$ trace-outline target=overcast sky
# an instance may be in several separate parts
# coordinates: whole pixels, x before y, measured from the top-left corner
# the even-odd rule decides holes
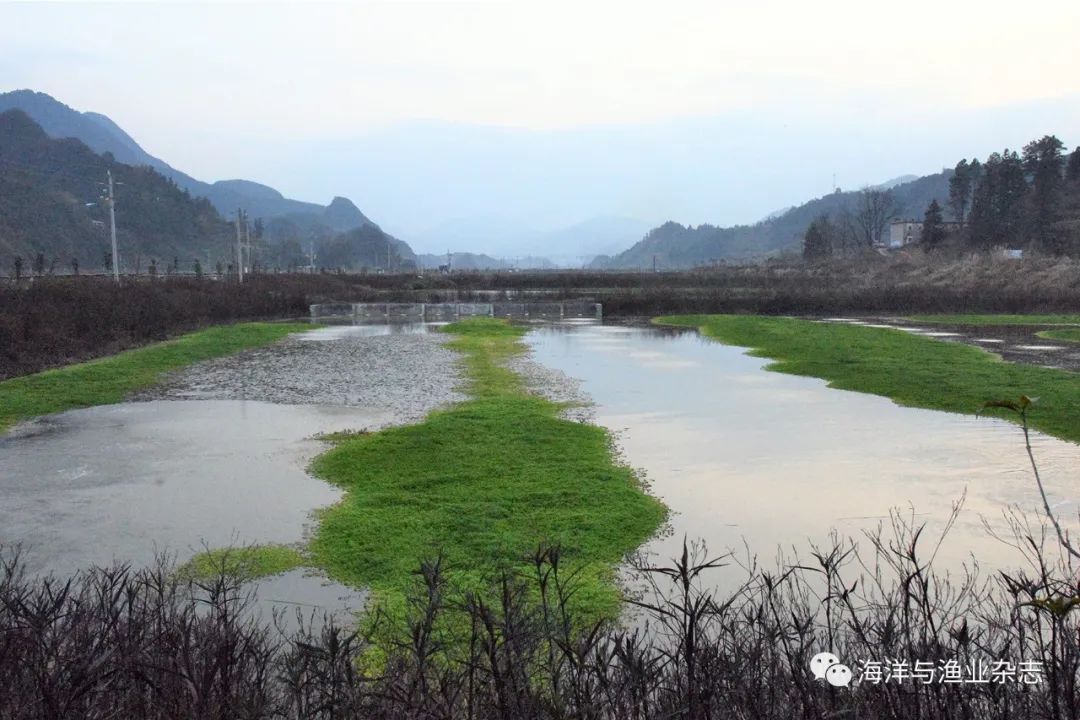
[[[43,91],[80,110],[96,110],[113,118],[151,153],[202,180],[242,177],[268,183],[295,197],[325,202],[334,194],[348,195],[379,223],[406,236],[460,217],[499,215],[538,228],[609,214],[723,224],[753,221],[766,212],[828,192],[834,172],[845,188],[938,169],[966,155],[981,155],[1053,131],[1072,147],[1080,142],[1080,2],[835,2],[715,0],[709,3],[419,3],[260,5],[248,3],[200,5],[0,4],[0,91],[26,87]]]

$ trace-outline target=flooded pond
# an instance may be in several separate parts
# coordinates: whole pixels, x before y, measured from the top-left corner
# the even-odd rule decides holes
[[[886,398],[827,388],[823,380],[766,371],[767,360],[746,355],[746,349],[706,340],[696,333],[618,326],[582,325],[539,328],[527,337],[536,361],[581,381],[583,392],[594,400],[595,421],[613,431],[629,465],[644,471],[652,491],[672,509],[672,534],[652,541],[647,549],[668,559],[680,552],[683,535],[704,540],[714,555],[732,547],[745,557],[743,542],[768,565],[779,548],[796,548],[805,557],[810,542],[826,544],[831,531],[854,537],[886,520],[891,509],[914,510],[918,522],[927,522],[931,535],[941,530],[954,502],[968,492],[963,511],[939,553],[935,567],[956,569],[973,554],[985,568],[1021,565],[1020,553],[987,535],[982,518],[1004,533],[1003,508],[1014,503],[1037,519],[1041,506],[1019,428],[1004,421],[901,407]],[[1035,433],[1032,442],[1053,503],[1064,520],[1076,517],[1075,490],[1069,486],[1074,469],[1080,466],[1080,446]]]
[[[954,502],[967,492],[964,510],[939,554],[937,567],[957,568],[974,554],[985,567],[1009,567],[1021,562],[1016,551],[988,535],[982,520],[1005,532],[1002,510],[1013,503],[1038,518],[1039,500],[1018,428],[1002,421],[899,407],[885,398],[829,389],[823,381],[765,371],[767,361],[687,332],[576,322],[537,325],[526,339],[532,350],[533,379],[550,384],[555,370],[581,382],[577,390],[593,402],[591,419],[613,431],[628,464],[644,471],[652,491],[672,509],[671,533],[649,542],[645,550],[669,557],[678,554],[683,537],[704,540],[714,553],[746,546],[768,564],[779,547],[805,552],[811,543],[826,543],[831,532],[856,537],[887,519],[890,509],[910,507],[932,533],[940,530]],[[25,424],[0,439],[0,545],[22,544],[29,571],[66,575],[90,565],[120,561],[146,566],[161,552],[173,553],[180,563],[205,547],[302,541],[313,510],[334,503],[340,492],[304,472],[308,462],[320,449],[316,433],[352,428],[378,428],[422,417],[432,409],[458,399],[455,355],[425,325],[330,326],[263,348],[183,370],[137,402],[72,411]],[[297,570],[259,583],[260,607],[346,614],[363,603],[361,593]],[[1037,434],[1033,443],[1057,511],[1066,519],[1076,516],[1070,473],[1080,460],[1080,447]]]
[[[80,569],[120,562],[138,567],[152,565],[158,552],[182,562],[203,549],[262,543],[296,543],[303,538],[312,510],[336,502],[341,492],[305,473],[306,464],[322,447],[313,434],[386,421],[383,413],[348,408],[275,405],[261,402],[207,400],[127,403],[66,412],[21,426],[15,434],[0,438],[0,546],[21,545],[21,557],[28,572],[70,576]],[[296,613],[347,622],[363,603],[364,594],[302,569],[256,582],[254,610],[268,621],[276,616],[282,628],[296,629]]]

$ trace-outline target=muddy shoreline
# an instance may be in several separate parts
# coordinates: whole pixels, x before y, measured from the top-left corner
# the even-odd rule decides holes
[[[200,363],[171,374],[160,385],[134,396],[131,400],[249,400],[288,405],[314,405],[332,407],[360,407],[380,411],[388,420],[368,429],[421,421],[431,411],[466,399],[459,389],[462,379],[457,363],[457,354],[445,346],[451,338],[422,326],[344,326],[323,328],[295,335],[275,344]]]

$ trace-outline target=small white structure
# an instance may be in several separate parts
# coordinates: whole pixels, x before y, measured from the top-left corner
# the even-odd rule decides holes
[[[887,248],[900,248],[910,244],[918,242],[921,238],[924,224],[922,221],[910,220],[894,220],[890,222],[888,238],[885,244]],[[961,224],[957,222],[942,222],[942,228],[949,234],[961,228]]]
[[[918,221],[906,220],[895,220],[890,223],[887,246],[891,248],[898,248],[918,241],[921,237],[922,233],[923,223]]]

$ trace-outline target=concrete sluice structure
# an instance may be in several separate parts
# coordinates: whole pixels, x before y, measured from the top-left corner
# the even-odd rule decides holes
[[[315,321],[350,321],[355,323],[406,322],[449,322],[468,317],[496,317],[514,319],[532,319],[555,320],[567,318],[579,318],[602,319],[602,305],[598,303],[577,301],[560,302],[523,303],[519,302],[473,303],[323,303],[310,305],[311,318]]]

